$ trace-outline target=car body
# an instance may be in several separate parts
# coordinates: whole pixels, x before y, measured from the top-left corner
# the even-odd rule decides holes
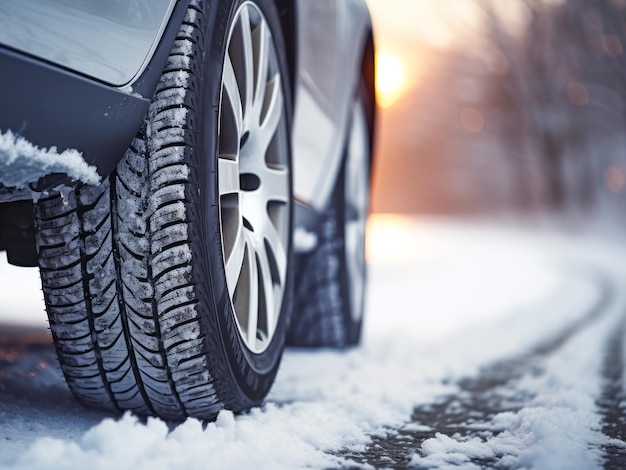
[[[100,177],[108,177],[122,157],[143,121],[159,77],[188,1],[164,0],[101,3],[76,0],[25,0],[0,4],[0,70],[6,71],[0,75],[0,131],[11,130],[41,148],[79,149],[88,164],[96,166]],[[326,206],[339,169],[342,150],[342,136],[348,126],[350,101],[359,74],[367,74],[373,91],[373,43],[372,28],[366,5],[362,0],[280,0],[276,3],[283,12],[290,64],[293,69],[293,91],[296,102],[292,143],[294,147],[294,191],[297,202],[296,220],[309,230],[314,229],[315,213]],[[31,190],[27,188],[20,192],[0,186],[0,201],[32,200]],[[29,182],[39,190],[49,189],[56,179]],[[364,72],[362,62],[364,57],[368,62]]]
[[[358,343],[365,283],[364,240],[375,111],[374,82],[374,48],[371,21],[364,0],[114,0],[106,3],[81,0],[25,0],[0,3],[0,135],[12,156],[5,156],[0,141],[0,246],[12,264],[40,267],[45,299],[60,362],[71,389],[83,403],[114,411],[126,409],[176,420],[189,416],[209,418],[223,407],[239,410],[259,403],[273,382],[286,336],[294,345],[343,346]],[[64,163],[71,153],[84,167],[97,172],[100,184],[71,172],[77,167]],[[57,163],[48,167],[27,160],[42,150]],[[289,327],[293,276],[298,313]],[[16,161],[29,168],[21,180],[15,178]],[[320,276],[309,276],[313,270],[331,278],[326,284],[314,284]],[[328,301],[335,307],[319,311]]]

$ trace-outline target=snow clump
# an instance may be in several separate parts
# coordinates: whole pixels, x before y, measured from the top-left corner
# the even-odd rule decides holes
[[[56,147],[40,148],[20,136],[14,134],[10,129],[5,132],[0,132],[0,183],[7,187],[13,187],[19,189],[23,189],[30,183],[38,181],[42,177],[55,173],[67,174],[73,180],[81,181],[85,183],[94,185],[100,182],[100,177],[95,166],[87,164],[83,158],[82,153],[74,149],[68,149],[58,154]]]

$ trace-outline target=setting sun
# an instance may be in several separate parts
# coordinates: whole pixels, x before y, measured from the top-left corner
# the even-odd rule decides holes
[[[394,104],[400,96],[405,85],[405,71],[403,66],[399,59],[393,55],[386,53],[377,54],[376,83],[377,96],[379,104],[383,107],[388,107]]]

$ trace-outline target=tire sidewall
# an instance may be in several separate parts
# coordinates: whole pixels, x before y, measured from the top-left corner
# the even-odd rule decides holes
[[[204,298],[208,303],[203,310],[206,315],[213,315],[215,321],[207,321],[209,333],[213,324],[220,339],[223,360],[216,367],[226,367],[240,390],[239,402],[249,405],[256,404],[264,398],[272,385],[284,347],[286,327],[291,299],[291,263],[288,262],[281,312],[272,342],[262,353],[256,354],[250,351],[241,337],[227,288],[220,225],[219,202],[217,173],[218,131],[222,75],[228,37],[236,13],[244,3],[253,3],[260,9],[269,25],[277,53],[277,58],[283,79],[282,83],[286,110],[286,134],[288,149],[291,149],[290,136],[292,106],[286,56],[280,52],[285,50],[278,15],[272,2],[265,0],[233,0],[211,3],[213,20],[207,22],[202,51],[199,105],[196,114],[197,135],[199,140],[192,159],[198,172],[199,209],[197,214],[200,218],[197,249],[201,252],[196,261],[200,260],[202,265],[196,272],[196,285],[200,291],[198,297],[200,303]],[[291,254],[291,236],[289,236],[287,253]],[[289,164],[291,169],[291,155],[289,155]],[[290,235],[292,218],[290,213]]]

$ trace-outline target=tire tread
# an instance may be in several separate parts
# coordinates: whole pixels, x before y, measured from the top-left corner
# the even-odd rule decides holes
[[[195,99],[188,85],[193,69],[189,53],[197,55],[201,34],[197,28],[203,17],[203,9],[194,1],[189,9],[150,107],[144,128],[135,139],[114,174],[98,187],[85,186],[65,194],[54,194],[39,201],[35,210],[38,229],[37,239],[43,288],[52,332],[61,366],[71,389],[84,404],[116,412],[128,409],[141,415],[155,414],[167,419],[181,420],[190,415],[207,418],[213,417],[221,407],[207,363],[207,348],[201,332],[189,265],[191,256],[186,205],[189,186],[187,113]],[[185,300],[180,304],[174,297],[183,294]],[[184,343],[176,344],[182,335]]]

